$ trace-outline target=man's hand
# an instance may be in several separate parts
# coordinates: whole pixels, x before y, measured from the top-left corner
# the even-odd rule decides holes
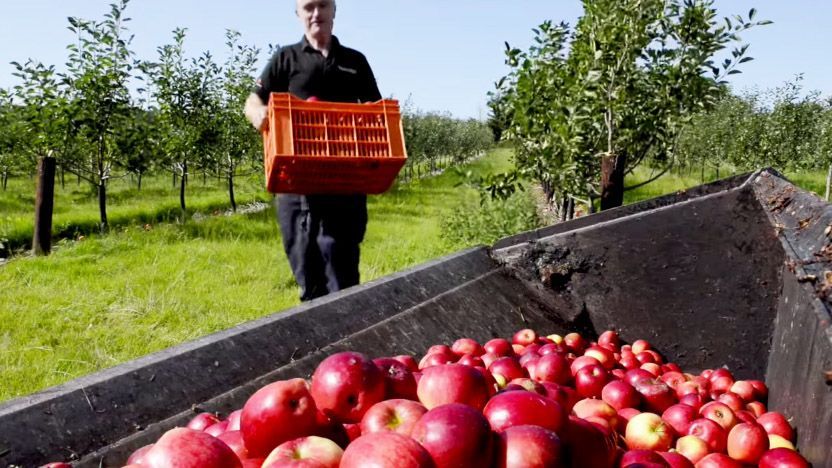
[[[265,130],[268,126],[268,122],[267,118],[268,108],[261,100],[257,94],[251,93],[245,102],[244,113],[247,119],[254,127],[260,131]]]

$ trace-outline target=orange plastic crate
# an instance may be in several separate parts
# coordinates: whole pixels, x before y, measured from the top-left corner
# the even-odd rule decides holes
[[[265,173],[268,191],[272,193],[331,194],[345,194],[354,193],[377,194],[389,189],[407,159],[398,100],[386,100],[362,104],[308,101],[297,98],[288,93],[272,93],[268,105],[268,128],[263,132]]]

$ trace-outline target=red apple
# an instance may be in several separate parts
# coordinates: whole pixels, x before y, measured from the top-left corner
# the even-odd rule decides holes
[[[527,373],[520,364],[518,360],[513,357],[501,357],[492,362],[488,369],[493,375],[501,375],[508,381],[518,378],[527,377]]]
[[[319,409],[330,418],[341,423],[355,423],[360,421],[364,414],[372,405],[384,399],[386,391],[386,380],[380,369],[364,354],[348,351],[331,355],[322,361],[313,373],[311,381],[311,393]]]
[[[412,372],[415,372],[419,370],[417,362],[413,356],[409,355],[397,355],[392,358],[405,365],[408,370]]]
[[[249,457],[249,453],[245,445],[241,431],[227,431],[217,437],[228,445],[241,461]]]
[[[761,425],[768,434],[776,434],[794,443],[794,431],[792,427],[783,415],[778,412],[769,412],[763,414],[758,417],[756,422]]]
[[[467,405],[452,403],[434,408],[426,413],[414,426],[411,437],[421,444],[431,456],[437,468],[450,467],[469,467],[474,468],[489,465],[492,459],[492,432],[488,421],[481,412]]]
[[[640,393],[643,399],[645,408],[649,411],[661,414],[668,408],[678,402],[675,393],[667,384],[655,378],[649,379],[641,379],[637,380],[633,383],[633,387]]]
[[[518,344],[527,347],[532,344],[537,340],[537,335],[535,331],[531,329],[522,329],[515,333],[512,340],[512,344]]]
[[[659,452],[661,456],[670,468],[694,468],[694,464],[690,460],[684,456],[678,453],[672,452]]]
[[[403,398],[413,400],[417,400],[416,389],[416,382],[412,372],[401,362],[392,358],[377,358],[372,362],[378,366],[384,376],[385,384],[385,398],[390,399]]]
[[[684,456],[693,463],[696,463],[706,456],[709,452],[709,448],[706,442],[698,437],[693,435],[686,435],[677,439],[675,447],[676,451]]]
[[[641,395],[636,391],[634,387],[624,381],[619,380],[615,380],[606,384],[602,389],[601,398],[607,403],[617,410],[624,408],[637,408],[641,402]]]
[[[226,421],[221,421],[214,424],[206,428],[204,432],[216,437],[223,433],[227,431],[228,423],[227,419]]]
[[[697,468],[743,468],[743,464],[722,453],[711,453],[700,460],[695,466]]]
[[[557,433],[566,424],[567,416],[562,407],[554,401],[535,393],[524,391],[511,391],[498,394],[491,398],[483,409],[483,413],[488,420],[492,428],[496,433],[509,427],[529,424],[536,425],[549,429]]]
[[[377,433],[363,435],[351,443],[344,451],[339,468],[364,468],[379,467],[414,468],[433,468],[434,464],[429,453],[413,438],[392,432],[379,432]]]
[[[189,429],[193,429],[198,431],[202,431],[216,423],[220,422],[219,418],[212,413],[204,412],[197,415],[188,422],[187,426]]]
[[[503,338],[496,338],[486,342],[483,347],[486,352],[499,356],[510,356],[514,355],[513,349],[510,342]]]
[[[451,351],[458,356],[462,356],[466,354],[469,354],[473,356],[479,356],[485,353],[485,351],[481,345],[475,340],[470,338],[460,338],[453,343],[451,347]]]
[[[741,410],[734,413],[737,419],[738,423],[741,422],[752,423],[756,423],[756,418],[753,413],[746,410]]]
[[[607,421],[613,430],[618,426],[618,414],[614,407],[601,400],[587,398],[576,403],[573,408],[573,413],[578,417],[584,419],[591,417],[597,417]]]
[[[756,419],[767,412],[765,404],[756,400],[745,405],[745,408],[753,414]]]
[[[239,458],[224,442],[204,432],[186,428],[175,428],[166,432],[145,454],[143,464],[149,467],[206,468],[237,468],[241,466]]]
[[[134,464],[139,465],[144,464],[144,459],[147,452],[152,448],[153,444],[150,444],[143,446],[131,453],[126,462],[126,465]]]
[[[548,382],[541,383],[544,389],[544,396],[558,403],[564,410],[567,414],[571,412],[574,406],[581,398],[573,388]]]
[[[241,408],[230,413],[226,419],[229,425],[226,427],[226,431],[240,430],[240,424],[242,412]]]
[[[244,460],[241,460],[242,464],[242,468],[261,468],[266,458],[249,458]],[[131,468],[143,468],[141,467],[128,467]],[[127,466],[123,468],[128,468]]]
[[[642,369],[631,369],[626,372],[624,380],[631,385],[634,386],[637,381],[645,379],[655,379],[655,376],[648,372]]]
[[[683,382],[687,381],[686,377],[682,373],[675,371],[668,371],[661,374],[660,379],[674,390]]]
[[[758,424],[746,423],[741,423],[734,426],[729,433],[727,443],[727,452],[730,457],[741,462],[751,464],[756,463],[769,448],[769,444],[768,435],[763,427]]]
[[[614,357],[613,352],[605,348],[598,346],[591,346],[584,352],[584,356],[588,356],[595,357],[601,364],[606,370],[610,370],[614,367],[616,362]]]
[[[755,400],[755,391],[750,381],[740,380],[734,382],[729,391],[739,396],[746,403],[750,402]]]
[[[614,331],[608,330],[603,332],[602,332],[598,339],[598,344],[614,351],[620,349],[620,340],[618,334]]]
[[[701,418],[692,422],[688,431],[688,435],[693,435],[705,441],[708,447],[711,452],[725,452],[727,443],[727,432],[717,423],[709,419]]]
[[[661,466],[667,466],[665,461],[658,452],[652,450],[638,449],[629,450],[623,454],[619,464],[623,468],[635,465],[641,465],[647,463],[657,464]]]
[[[342,425],[350,443],[356,439],[361,436],[361,427],[360,423],[348,423]]]
[[[422,376],[417,385],[417,393],[419,400],[428,410],[444,404],[453,403],[461,403],[470,405],[478,409],[482,409],[490,396],[488,384],[482,373],[471,367],[455,364],[447,364],[431,367],[424,370]]]
[[[474,367],[480,367],[485,368],[485,365],[483,361],[479,356],[475,356],[471,354],[464,354],[457,362],[457,364],[469,366]]]
[[[262,464],[262,468],[338,468],[344,452],[335,442],[325,438],[314,436],[307,436],[282,443],[272,451]]]
[[[726,405],[734,412],[740,411],[745,408],[745,403],[743,399],[738,395],[730,391],[728,391],[718,396],[716,400],[717,401]]]
[[[651,349],[651,345],[646,340],[640,339],[633,342],[631,346],[632,352],[636,355],[644,351]]]
[[[698,412],[701,408],[705,402],[702,396],[697,393],[690,393],[692,394],[687,394],[679,398],[679,403],[688,405],[694,408]]]
[[[286,441],[311,434],[317,428],[317,408],[304,379],[297,378],[268,384],[257,391],[247,400],[242,410],[240,427],[245,443],[252,457],[264,457],[278,445]]]
[[[456,360],[456,356],[449,351],[447,353],[439,352],[428,353],[420,360],[418,367],[420,371],[429,367],[451,363],[454,363]]]
[[[504,391],[519,390],[523,390],[528,391],[542,395],[546,396],[546,390],[544,386],[540,383],[538,383],[528,378],[519,378],[513,380],[506,385]]]
[[[603,367],[599,361],[595,358],[591,356],[581,356],[576,358],[571,362],[570,366],[570,370],[573,376],[577,374],[578,371],[584,367],[591,365],[595,365]]]
[[[612,466],[617,455],[616,446],[617,434],[607,432],[591,423],[574,416],[569,416],[569,421],[564,430],[560,433],[567,457],[571,462],[569,466],[573,468],[606,468]]]
[[[760,459],[758,464],[759,468],[809,468],[809,463],[799,454],[792,450],[784,448],[777,448],[766,451]]]
[[[550,382],[563,385],[568,383],[572,377],[570,369],[570,364],[566,357],[559,353],[552,353],[540,356],[534,367],[534,372],[533,379],[538,382]]]
[[[641,364],[635,357],[634,355],[623,355],[619,360],[619,364],[625,369],[630,370],[639,368]]]
[[[662,419],[670,425],[677,434],[687,434],[690,425],[698,416],[696,409],[690,406],[683,404],[676,404],[666,409],[662,414]]]
[[[655,363],[643,363],[639,368],[644,370],[650,373],[653,377],[658,378],[661,374],[661,369],[659,365]]]
[[[673,429],[656,414],[652,413],[642,413],[631,418],[626,427],[625,436],[626,444],[629,449],[640,449],[660,451],[667,451],[672,445],[674,436]]]
[[[538,350],[538,353],[541,357],[547,354],[556,353],[563,354],[565,357],[568,353],[568,349],[565,345],[561,344],[550,343],[541,346]]]
[[[530,425],[523,425],[511,427],[500,433],[497,446],[496,463],[496,468],[540,468],[561,466],[563,462],[561,440],[554,432],[538,426]],[[487,464],[476,466],[489,466]]]
[[[643,352],[636,354],[636,359],[642,364],[646,364],[648,363],[655,364],[657,363],[655,358],[653,354],[643,351]]]
[[[586,348],[587,344],[584,338],[580,334],[576,333],[569,333],[563,337],[563,342],[567,347],[570,351],[576,354],[582,354]]]
[[[758,380],[749,380],[754,390],[754,396],[755,400],[762,402],[766,402],[768,395],[768,388],[764,381]]]
[[[399,433],[405,435],[410,435],[412,428],[428,410],[420,403],[415,401],[404,399],[391,399],[379,402],[372,406],[364,415],[361,422],[361,433],[366,434],[384,431],[390,431]]]
[[[609,375],[605,369],[598,365],[589,365],[580,369],[575,376],[575,387],[579,395],[585,398],[600,398],[604,387],[609,382]]]
[[[504,357],[488,352],[479,357],[482,361],[485,368],[488,369],[492,363],[501,357]]]
[[[796,450],[794,444],[788,440],[778,435],[774,434],[768,434],[769,444],[769,449],[780,448],[787,448],[792,450]]]
[[[715,401],[713,401],[704,405],[700,410],[700,414],[704,417],[712,420],[718,423],[727,431],[728,431],[736,425],[737,419],[732,410],[726,404]]]

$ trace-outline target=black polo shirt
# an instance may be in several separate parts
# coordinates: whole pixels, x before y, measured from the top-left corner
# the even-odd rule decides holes
[[[330,51],[327,57],[312,47],[305,36],[300,42],[292,45],[281,47],[272,57],[261,75],[254,92],[267,104],[270,92],[289,92],[298,97],[304,99],[314,96],[323,101],[344,102],[372,102],[381,99],[374,75],[364,55],[355,50],[342,46],[337,38],[333,35]]]

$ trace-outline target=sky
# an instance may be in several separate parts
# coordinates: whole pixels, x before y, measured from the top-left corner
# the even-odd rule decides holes
[[[509,71],[504,62],[504,42],[526,50],[533,41],[532,29],[545,20],[575,22],[582,10],[579,0],[339,0],[334,31],[343,44],[363,52],[368,57],[383,95],[409,102],[412,107],[426,111],[447,112],[458,118],[487,118],[487,92],[493,90],[494,82]],[[134,35],[132,47],[139,59],[155,60],[157,47],[171,42],[174,27],[187,27],[186,52],[194,57],[208,50],[221,62],[225,56],[225,29],[240,31],[243,43],[261,47],[259,68],[266,64],[269,44],[291,45],[302,37],[302,28],[294,13],[294,0],[131,0],[127,10],[129,31]],[[832,30],[827,24],[832,14],[832,0],[715,0],[719,14],[747,13],[752,6],[758,9],[758,18],[773,20],[774,24],[745,32],[742,37],[755,61],[743,64],[743,73],[730,78],[735,91],[772,89],[802,73],[805,90],[817,90],[824,96],[832,96],[832,64],[827,49],[832,40]],[[30,58],[62,68],[67,56],[66,46],[75,40],[67,28],[69,16],[101,20],[112,0],[0,0],[0,89],[17,84],[10,61],[23,62]]]

